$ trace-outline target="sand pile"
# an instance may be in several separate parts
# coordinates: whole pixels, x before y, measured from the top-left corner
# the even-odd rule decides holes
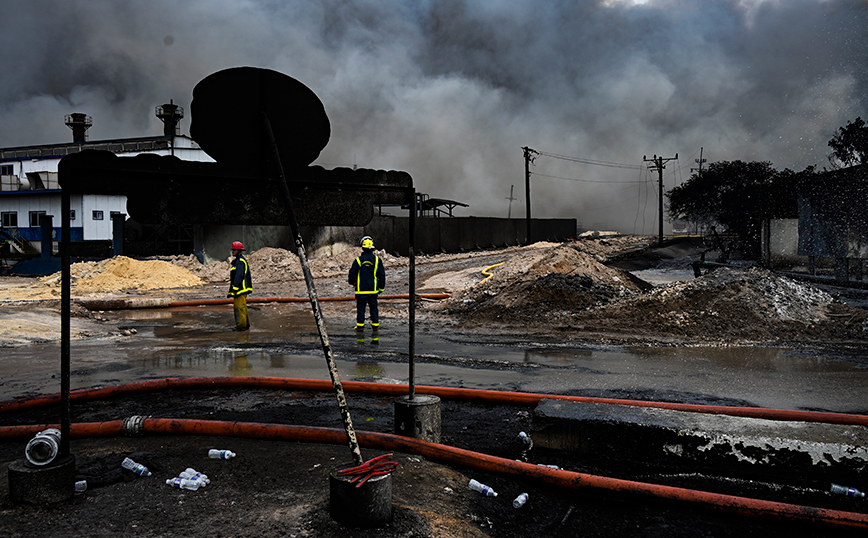
[[[136,260],[122,256],[96,262],[83,262],[70,265],[72,290],[75,294],[90,293],[113,293],[129,290],[148,290],[199,286],[203,283],[200,278],[183,268],[161,260]],[[34,287],[41,287],[59,290],[61,286],[61,273],[59,272],[42,278]]]
[[[257,283],[272,283],[304,279],[300,263],[296,254],[286,249],[266,247],[245,255],[250,265],[255,288]],[[213,261],[207,264],[201,264],[194,255],[187,256],[166,256],[158,259],[185,269],[207,283],[224,283],[228,281],[232,257],[227,257],[226,261]],[[349,249],[334,255],[325,255],[308,261],[314,279],[344,275],[348,272],[352,263],[361,253],[360,249]],[[389,269],[408,265],[407,258],[395,257],[383,251],[375,251]]]
[[[650,285],[624,272],[607,267],[599,262],[591,255],[572,245],[558,245],[551,248],[519,252],[501,265],[490,270],[493,278],[456,294],[447,302],[446,311],[452,314],[465,315],[471,314],[489,319],[500,319],[504,317],[527,318],[545,317],[553,313],[571,312],[610,302],[615,299],[639,294],[644,289],[649,289]]]

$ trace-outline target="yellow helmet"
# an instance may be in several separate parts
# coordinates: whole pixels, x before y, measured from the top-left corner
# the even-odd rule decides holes
[[[363,236],[361,243],[361,247],[364,249],[374,249],[374,243],[371,237],[369,236],[365,236],[364,238]]]

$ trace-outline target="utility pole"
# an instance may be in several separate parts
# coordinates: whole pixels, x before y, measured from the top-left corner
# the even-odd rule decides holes
[[[510,191],[510,195],[507,199],[511,202],[509,202],[508,219],[511,218],[511,207],[512,201],[516,201],[519,200],[513,197],[513,193],[514,185],[511,185]]]
[[[696,163],[697,163],[699,167],[697,168],[691,168],[690,171],[692,172],[697,171],[699,176],[701,176],[703,163],[704,163],[708,160],[702,157],[703,153],[703,147],[701,147],[700,152],[700,158],[696,159],[694,159]]]
[[[526,200],[526,238],[527,244],[531,244],[531,209],[530,186],[530,175],[529,166],[535,159],[535,155],[540,153],[526,146],[522,148],[524,157],[525,165]]]
[[[663,191],[663,171],[665,167],[664,163],[669,161],[678,159],[678,154],[676,153],[674,158],[665,158],[654,155],[650,161],[643,155],[643,161],[649,161],[653,163],[649,168],[656,169],[659,175],[659,238],[658,242],[661,246],[663,242]]]

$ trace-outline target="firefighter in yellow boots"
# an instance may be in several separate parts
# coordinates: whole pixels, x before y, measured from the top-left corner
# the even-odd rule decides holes
[[[370,317],[374,333],[373,337],[375,342],[379,340],[378,294],[385,289],[385,272],[382,262],[374,253],[374,244],[371,237],[365,236],[361,241],[362,253],[353,263],[348,274],[348,282],[355,287],[355,296],[357,304],[357,314],[355,331],[359,332],[364,331],[366,306],[370,308]]]
[[[252,280],[250,268],[246,259],[243,255],[244,247],[240,241],[234,241],[231,246],[231,251],[234,258],[230,272],[230,287],[227,296],[233,298],[235,324],[234,331],[247,331],[249,328],[249,321],[247,303],[247,295],[252,292]]]

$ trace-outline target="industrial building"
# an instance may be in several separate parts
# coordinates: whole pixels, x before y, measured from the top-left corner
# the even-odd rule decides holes
[[[183,108],[171,102],[157,107],[155,113],[164,123],[163,135],[148,137],[112,140],[88,141],[87,132],[93,123],[91,117],[81,113],[68,114],[64,122],[72,131],[72,142],[59,144],[0,148],[0,258],[14,262],[42,254],[48,242],[43,240],[42,225],[51,230],[53,252],[56,252],[61,225],[60,204],[60,187],[58,183],[58,164],[63,157],[86,150],[103,150],[125,157],[148,153],[159,155],[173,155],[183,160],[214,162],[189,136],[180,135],[180,121],[183,117]],[[80,256],[108,256],[115,231],[113,220],[119,220],[122,225],[126,222],[126,197],[117,195],[73,195],[70,209],[71,237]],[[127,223],[131,228],[131,240],[150,239],[153,244],[146,250],[157,251],[167,249],[159,245],[173,242],[172,231],[178,236],[178,230],[149,230],[134,223]],[[176,245],[168,250],[192,251],[192,231],[187,230],[184,234],[184,245]]]
[[[66,116],[65,123],[72,131],[72,143],[0,148],[0,175],[3,181],[0,196],[0,272],[8,272],[13,265],[14,272],[43,274],[59,269],[57,252],[62,222],[60,216],[61,192],[58,180],[58,165],[65,156],[88,150],[108,151],[119,157],[132,157],[142,154],[176,157],[183,161],[215,162],[191,137],[180,134],[180,122],[184,115],[184,109],[170,101],[154,110],[164,125],[163,134],[150,137],[89,141],[86,133],[93,123],[87,114],[75,113]],[[287,226],[192,224],[142,224],[128,218],[127,196],[115,194],[72,194],[70,216],[72,257],[77,258],[102,258],[121,253],[129,256],[180,255],[195,254],[202,263],[227,258],[227,244],[239,239],[251,250],[268,247],[293,249],[294,241]],[[528,243],[529,224],[523,219],[455,217],[451,211],[466,204],[417,193],[417,246],[419,252],[450,252]],[[409,216],[384,215],[382,205],[369,224],[363,227],[302,226],[302,234],[312,256],[332,254],[356,246],[359,236],[376,235],[378,247],[406,256]],[[576,219],[533,219],[533,240],[562,240],[577,236]],[[406,206],[396,209],[405,214],[411,209]],[[131,180],[118,176],[118,183]]]

